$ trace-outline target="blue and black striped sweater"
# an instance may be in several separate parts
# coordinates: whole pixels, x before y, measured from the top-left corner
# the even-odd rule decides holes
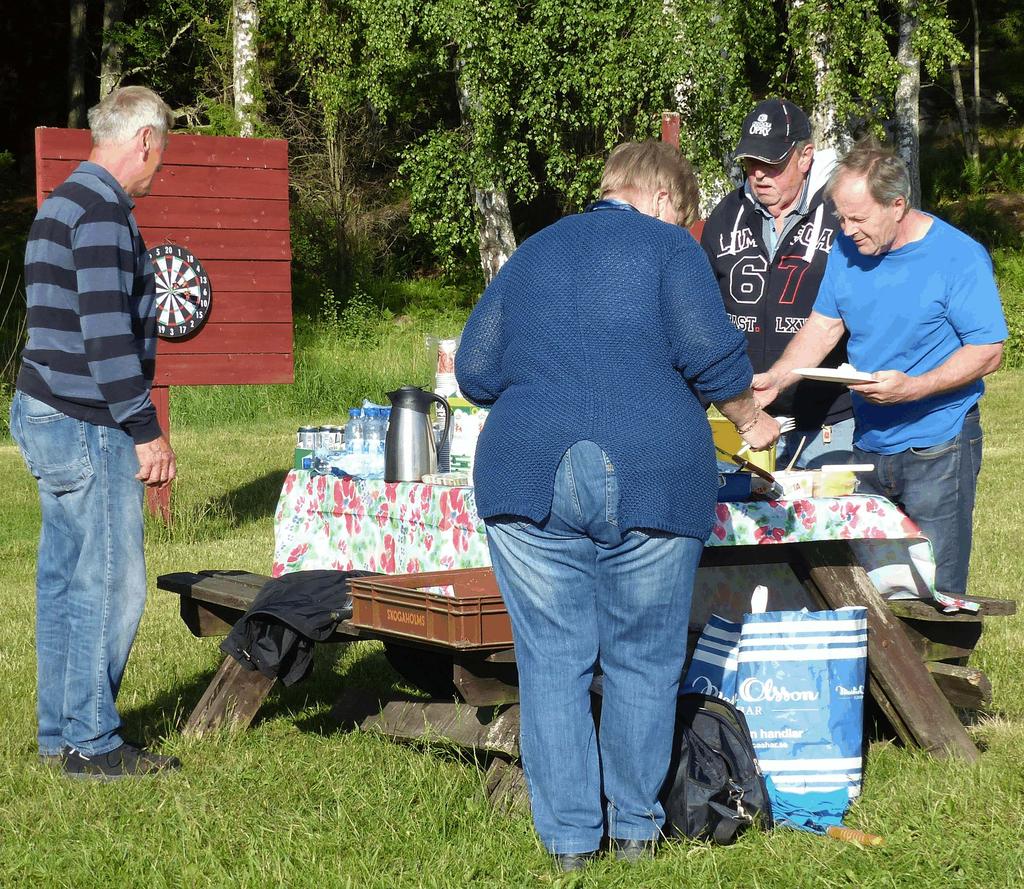
[[[25,279],[28,305],[28,337],[16,388],[72,417],[98,425],[125,429],[138,445],[158,438],[161,432],[150,396],[156,356],[156,313],[153,269],[132,213],[134,202],[105,168],[85,161],[43,202],[32,225],[27,246]]]

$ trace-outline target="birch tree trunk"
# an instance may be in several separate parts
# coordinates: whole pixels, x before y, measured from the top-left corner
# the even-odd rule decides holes
[[[917,0],[908,0],[901,6],[900,13],[897,58],[901,70],[895,93],[895,116],[897,149],[907,166],[910,174],[912,207],[920,207],[921,197],[920,168],[919,121],[920,61],[912,45],[913,36],[918,25]]]
[[[68,128],[81,128],[87,125],[87,106],[85,94],[85,69],[87,53],[87,0],[70,0],[69,60],[68,75]]]
[[[327,203],[334,225],[334,266],[341,292],[347,292],[351,278],[352,263],[351,263],[348,219],[349,197],[349,187],[346,177],[346,169],[348,155],[343,121],[336,119],[326,121],[324,142],[327,159],[327,174],[328,186]]]
[[[725,146],[722,132],[718,132],[716,142],[723,147],[722,153],[717,159],[721,165],[721,170],[707,170],[695,171],[698,184],[698,219],[706,220],[714,209],[732,190],[735,186],[734,182],[742,179],[742,173],[732,157],[732,146]],[[676,110],[679,114],[681,121],[691,121],[695,118],[692,98],[694,87],[692,81],[688,80],[676,84],[673,90]]]
[[[493,183],[481,184],[474,182],[472,186],[477,225],[480,260],[486,283],[490,282],[514,251],[517,245],[512,224],[506,189]],[[472,129],[472,116],[473,100],[460,75],[457,81],[458,102],[463,125]],[[461,71],[461,63],[457,63],[457,69]]]
[[[233,56],[233,82],[234,108],[240,124],[240,136],[249,137],[254,136],[257,119],[257,102],[256,98],[258,81],[257,50],[257,40],[259,13],[257,0],[233,0],[232,9]]]
[[[517,245],[512,225],[506,189],[498,187],[479,187],[474,185],[473,190],[478,226],[478,238],[481,264],[486,283],[490,282],[514,251]]]
[[[833,148],[842,153],[846,146],[840,145],[838,117],[834,102],[825,90],[825,82],[828,69],[826,60],[816,37],[808,48],[814,72],[815,100],[814,106],[809,116],[811,121],[812,135],[816,148]]]
[[[851,145],[850,135],[844,123],[839,120],[838,110],[827,84],[829,69],[828,52],[829,44],[827,30],[821,19],[817,25],[812,25],[806,36],[807,41],[803,49],[811,63],[815,94],[814,106],[809,111],[813,141],[817,148],[832,148],[842,155]],[[790,21],[796,12],[802,8],[806,0],[789,0]]]
[[[100,90],[100,98],[103,98],[119,86],[123,75],[122,70],[121,58],[122,46],[112,35],[113,29],[122,22],[125,8],[125,0],[104,0],[103,25],[103,37],[101,51]]]
[[[977,142],[972,131],[968,117],[959,66],[955,61],[950,63],[951,78],[954,92],[954,100],[963,139],[964,151],[973,164],[977,165],[980,161]]]
[[[971,0],[971,8],[974,25],[973,32],[974,39],[973,44],[973,108],[975,143],[976,147],[980,142],[980,22],[978,12],[978,5],[976,0]]]
[[[736,183],[742,180],[742,172],[732,156],[733,145],[727,144],[721,123],[704,120],[699,127],[711,136],[710,143],[712,157],[711,169],[701,168],[695,163],[694,170],[698,186],[698,219],[706,220],[721,201],[736,187]],[[692,125],[696,119],[697,93],[700,86],[691,74],[687,74],[673,86],[674,109],[679,115],[680,120],[687,123],[691,129],[698,129]],[[680,42],[686,40],[677,0],[662,0],[662,12],[666,20],[674,23],[676,28],[675,41]],[[683,153],[690,155],[689,160],[694,161],[693,153],[684,142],[682,130],[678,146]],[[709,23],[713,26],[721,22],[723,12],[713,12]],[[721,83],[722,91],[726,91],[726,85]]]

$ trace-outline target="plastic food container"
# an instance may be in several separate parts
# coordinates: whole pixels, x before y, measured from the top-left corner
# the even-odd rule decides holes
[[[787,499],[804,499],[819,495],[815,492],[820,483],[820,472],[813,470],[791,470],[774,472],[774,477],[784,492],[783,496]]]
[[[470,478],[468,473],[462,472],[450,472],[440,472],[424,475],[421,480],[424,484],[448,486],[449,487],[465,487],[470,485]]]
[[[817,473],[819,481],[815,491],[815,496],[824,497],[834,497],[850,495],[856,491],[858,480],[855,472],[845,466],[825,466]]]

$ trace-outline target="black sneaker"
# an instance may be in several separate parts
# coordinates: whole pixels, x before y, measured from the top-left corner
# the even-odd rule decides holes
[[[615,860],[634,862],[645,859],[653,859],[656,855],[658,843],[657,839],[646,840],[610,838],[609,843],[610,850]]]
[[[105,781],[147,775],[180,769],[181,763],[176,757],[160,755],[144,750],[126,742],[119,747],[101,755],[87,756],[74,749],[69,750],[65,756],[63,765],[64,773],[70,777]]]

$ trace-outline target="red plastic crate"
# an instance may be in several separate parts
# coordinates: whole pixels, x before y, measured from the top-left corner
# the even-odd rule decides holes
[[[353,578],[350,582],[353,609],[352,624],[388,635],[412,638],[458,649],[475,649],[511,647],[512,635],[510,620],[491,568],[473,568],[411,574]],[[454,595],[448,596],[430,592],[429,588],[450,588]]]

